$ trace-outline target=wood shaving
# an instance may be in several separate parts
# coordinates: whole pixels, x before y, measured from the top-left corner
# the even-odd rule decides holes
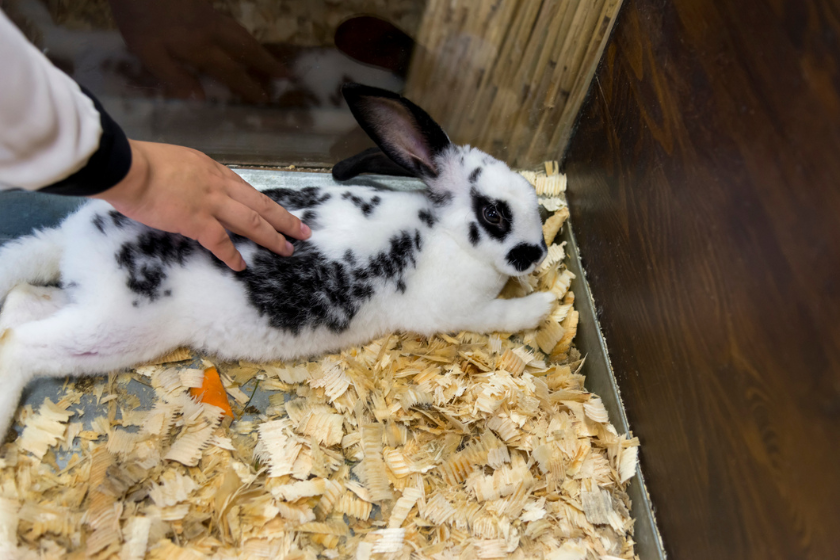
[[[634,476],[638,460],[638,447],[636,446],[625,449],[621,456],[619,463],[619,479],[622,484]]]
[[[313,480],[301,481],[272,488],[270,492],[277,498],[284,501],[293,502],[302,498],[322,495],[326,489],[326,479],[311,479]]]
[[[152,524],[152,519],[148,517],[137,516],[133,516],[125,523],[124,538],[124,542],[120,554],[120,560],[143,560],[146,555],[146,551],[148,544],[148,539]]]
[[[384,553],[392,553],[401,552],[406,530],[402,528],[388,528],[383,530],[374,531],[374,535],[379,538],[374,544],[372,552],[375,554]]]
[[[476,554],[479,559],[489,559],[506,558],[508,555],[506,539],[493,539],[491,540],[479,540],[474,545]]]
[[[415,505],[423,496],[422,491],[416,488],[408,487],[403,492],[401,497],[396,501],[392,510],[388,524],[389,528],[397,528],[403,525],[406,518]]]
[[[193,352],[187,348],[178,348],[154,360],[150,361],[147,365],[155,365],[170,364],[170,363],[187,361],[193,359]]]
[[[358,498],[351,493],[345,492],[338,501],[333,509],[338,512],[360,520],[364,520],[368,519],[373,507],[371,503]]]
[[[567,182],[566,175],[559,173],[559,167],[556,162],[546,162],[546,170],[532,171],[520,171],[520,174],[534,186],[538,196],[556,197],[566,191]]]
[[[259,458],[265,460],[269,463],[269,476],[278,477],[293,473],[294,464],[302,447],[301,443],[294,438],[291,433],[291,424],[288,418],[264,423],[259,426],[259,441],[261,445],[261,450],[254,453]]]
[[[35,410],[25,406],[19,414],[23,435],[0,452],[0,558],[91,558],[95,560],[311,558],[477,558],[634,558],[633,523],[626,488],[636,471],[639,440],[615,431],[602,401],[584,388],[583,361],[572,343],[579,320],[570,288],[574,276],[559,259],[527,278],[508,283],[503,298],[550,290],[558,297],[555,308],[540,328],[517,334],[448,333],[428,338],[399,333],[310,362],[259,364],[213,362],[212,357],[174,355],[79,392],[70,384],[58,403],[47,400]],[[267,407],[227,425],[221,423],[221,409],[192,400],[188,388],[200,386],[206,365],[216,365],[241,414],[259,387],[269,393]],[[150,386],[151,400],[143,408],[126,396],[124,385]],[[98,403],[97,412],[80,415],[81,408],[72,405],[88,394]],[[555,236],[567,218],[563,208],[550,221],[547,236]]]
[[[48,448],[55,445],[58,439],[62,437],[65,431],[67,422],[74,412],[67,410],[67,405],[62,406],[54,404],[49,398],[45,400],[38,413],[29,417],[24,424],[24,429],[20,439],[20,447],[24,450],[29,452],[39,459],[43,458]]]
[[[538,272],[544,271],[554,266],[565,259],[565,242],[561,242],[563,243],[550,245],[548,249],[548,254],[544,261],[539,265]]]
[[[298,427],[298,432],[304,435],[313,437],[316,441],[329,447],[340,444],[343,437],[343,424],[344,418],[342,415],[322,412],[309,412],[301,421]]]
[[[553,243],[560,230],[570,215],[568,207],[558,208],[559,209],[551,217],[547,219],[543,226],[544,239],[547,245]]]
[[[201,402],[198,406],[200,410],[198,415],[186,419],[186,424],[178,438],[174,441],[166,454],[165,459],[177,461],[187,466],[196,466],[204,450],[209,444],[214,435],[216,428],[220,423],[224,412],[221,408]]]

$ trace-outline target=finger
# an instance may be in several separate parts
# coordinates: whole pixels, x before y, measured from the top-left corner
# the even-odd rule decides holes
[[[264,219],[257,212],[238,202],[231,201],[221,207],[215,215],[226,228],[235,233],[241,235],[274,252],[283,256],[290,256],[294,251],[293,246]]]
[[[280,62],[239,24],[231,20],[229,25],[224,25],[218,30],[220,43],[236,60],[246,66],[266,75],[277,78],[287,77],[289,73],[285,65]]]
[[[246,72],[244,68],[229,55],[218,48],[214,48],[204,56],[200,62],[199,69],[226,85],[235,93],[241,96],[245,101],[253,103],[263,103],[268,101],[269,97],[266,91]]]
[[[204,247],[230,268],[235,271],[240,271],[246,269],[246,263],[236,248],[222,225],[219,222],[213,221],[206,224],[194,238]]]
[[[168,92],[175,97],[186,99],[192,98],[201,100],[205,98],[203,89],[197,79],[171,56],[164,47],[158,44],[150,44],[137,49],[136,53],[148,70],[164,84]]]
[[[277,231],[295,239],[302,240],[307,239],[312,235],[309,227],[302,223],[300,219],[290,213],[286,209],[264,194],[254,188],[231,171],[237,177],[229,183],[228,193],[232,198],[256,212]]]

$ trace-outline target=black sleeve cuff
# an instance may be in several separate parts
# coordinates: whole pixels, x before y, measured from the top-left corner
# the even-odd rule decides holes
[[[97,111],[99,112],[102,132],[98,149],[93,153],[84,167],[68,177],[56,183],[39,189],[40,192],[72,196],[88,196],[100,193],[112,187],[121,181],[127,174],[131,166],[132,159],[130,146],[127,138],[117,123],[111,119],[98,100],[85,87],[80,86],[83,93],[91,98]]]

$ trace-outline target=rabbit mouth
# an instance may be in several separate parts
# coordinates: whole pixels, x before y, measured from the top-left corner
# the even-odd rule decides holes
[[[507,263],[520,273],[525,273],[532,267],[536,265],[544,259],[547,253],[544,241],[542,245],[523,243],[518,244],[508,252],[506,259]]]

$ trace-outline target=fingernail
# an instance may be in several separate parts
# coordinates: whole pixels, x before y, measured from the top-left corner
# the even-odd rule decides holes
[[[302,223],[300,228],[302,236],[306,238],[310,237],[311,231],[310,227],[305,224]]]
[[[288,241],[286,241],[286,249],[289,255],[290,255],[294,252],[294,248],[292,244]]]

